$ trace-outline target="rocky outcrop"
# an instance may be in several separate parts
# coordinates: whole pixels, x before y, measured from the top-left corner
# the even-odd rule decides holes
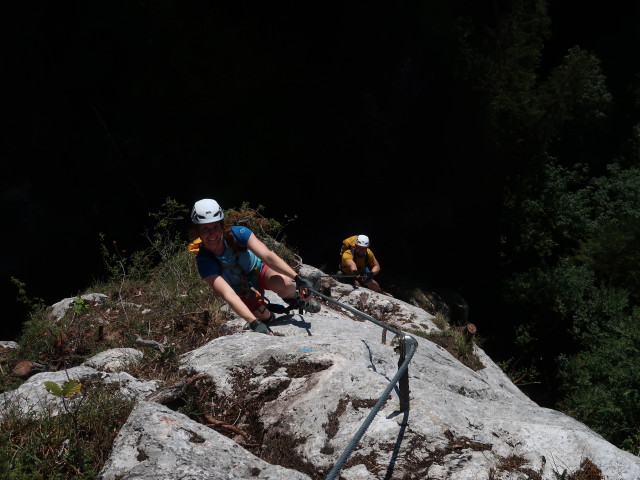
[[[324,479],[344,453],[398,369],[398,354],[383,328],[325,300],[320,313],[282,316],[269,325],[275,336],[259,335],[243,329],[243,321],[233,321],[226,325],[226,334],[182,356],[185,378],[190,376],[201,397],[208,400],[211,411],[233,413],[233,421],[223,422],[204,412],[199,423],[155,400],[159,384],[140,382],[124,373],[115,378],[119,357],[123,368],[139,353],[129,350],[103,354],[68,372],[69,376],[100,375],[118,382],[139,400],[114,443],[112,454],[99,476],[102,480],[150,479]],[[408,368],[410,411],[401,413],[397,387],[390,392],[336,477],[349,480],[380,479],[518,479],[531,478],[554,480],[588,465],[608,480],[634,480],[640,478],[640,458],[620,450],[581,423],[557,411],[542,408],[525,396],[478,346],[474,349],[484,368],[471,370],[435,342],[413,335],[419,344]],[[391,297],[341,284],[332,286],[330,296],[404,332],[437,330],[431,315],[424,310]],[[34,374],[21,388],[3,396],[22,400],[25,409],[55,399],[38,397],[38,402],[27,401],[54,372]],[[315,270],[304,265],[307,275]]]

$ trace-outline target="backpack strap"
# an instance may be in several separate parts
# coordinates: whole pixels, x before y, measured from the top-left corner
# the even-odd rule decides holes
[[[256,279],[256,283],[259,283],[260,269],[256,266],[248,272],[245,272],[240,265],[239,258],[242,253],[248,250],[247,244],[241,245],[232,229],[231,233],[234,237],[238,246],[238,251],[235,252],[235,262],[233,266],[222,265],[219,259],[214,253],[207,249],[198,248],[197,252],[197,256],[213,259],[217,264],[221,274],[223,270],[232,270],[236,269],[240,271],[240,275],[242,290],[238,293],[241,297],[245,298],[252,294],[252,286],[248,280],[248,277],[253,274]],[[202,245],[199,243],[198,247]]]

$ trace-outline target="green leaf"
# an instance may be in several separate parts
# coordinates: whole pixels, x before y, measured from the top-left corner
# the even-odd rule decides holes
[[[80,297],[74,299],[73,304],[73,309],[76,314],[81,314],[86,312],[89,310],[89,306],[87,301]]]
[[[47,391],[51,392],[54,396],[61,397],[62,395],[62,391],[60,387],[55,383],[50,381],[46,381],[44,384]]]
[[[81,388],[81,384],[78,380],[74,379],[64,383],[62,391],[64,398],[70,398],[74,396],[80,392]]]
[[[48,381],[44,383],[46,389],[55,396],[63,398],[70,398],[76,395],[80,392],[81,388],[81,384],[78,380],[75,379],[64,382],[62,388],[54,382]]]

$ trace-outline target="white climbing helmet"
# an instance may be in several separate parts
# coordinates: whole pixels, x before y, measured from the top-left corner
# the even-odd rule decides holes
[[[222,209],[216,201],[212,199],[201,199],[195,203],[191,213],[191,217],[194,224],[204,224],[216,222],[224,219],[224,214]]]
[[[369,237],[365,235],[358,235],[357,239],[355,244],[358,246],[365,247],[369,247],[370,244]]]

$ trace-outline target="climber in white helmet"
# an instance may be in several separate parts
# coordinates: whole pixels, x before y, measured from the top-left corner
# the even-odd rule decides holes
[[[342,254],[340,266],[341,271],[346,275],[355,275],[354,284],[357,286],[364,286],[378,292],[382,291],[381,287],[373,277],[380,272],[380,265],[375,256],[370,248],[370,241],[368,235],[358,235],[355,239],[353,246],[344,250]]]
[[[200,276],[241,317],[246,320],[252,330],[259,333],[271,334],[266,324],[276,317],[263,301],[265,289],[273,291],[292,307],[312,313],[320,312],[320,305],[310,297],[312,285],[309,280],[301,276],[279,256],[268,248],[249,228],[242,226],[230,226],[224,223],[224,211],[214,199],[203,199],[195,202],[191,215],[193,226],[191,233],[192,240],[199,236],[196,260]]]

